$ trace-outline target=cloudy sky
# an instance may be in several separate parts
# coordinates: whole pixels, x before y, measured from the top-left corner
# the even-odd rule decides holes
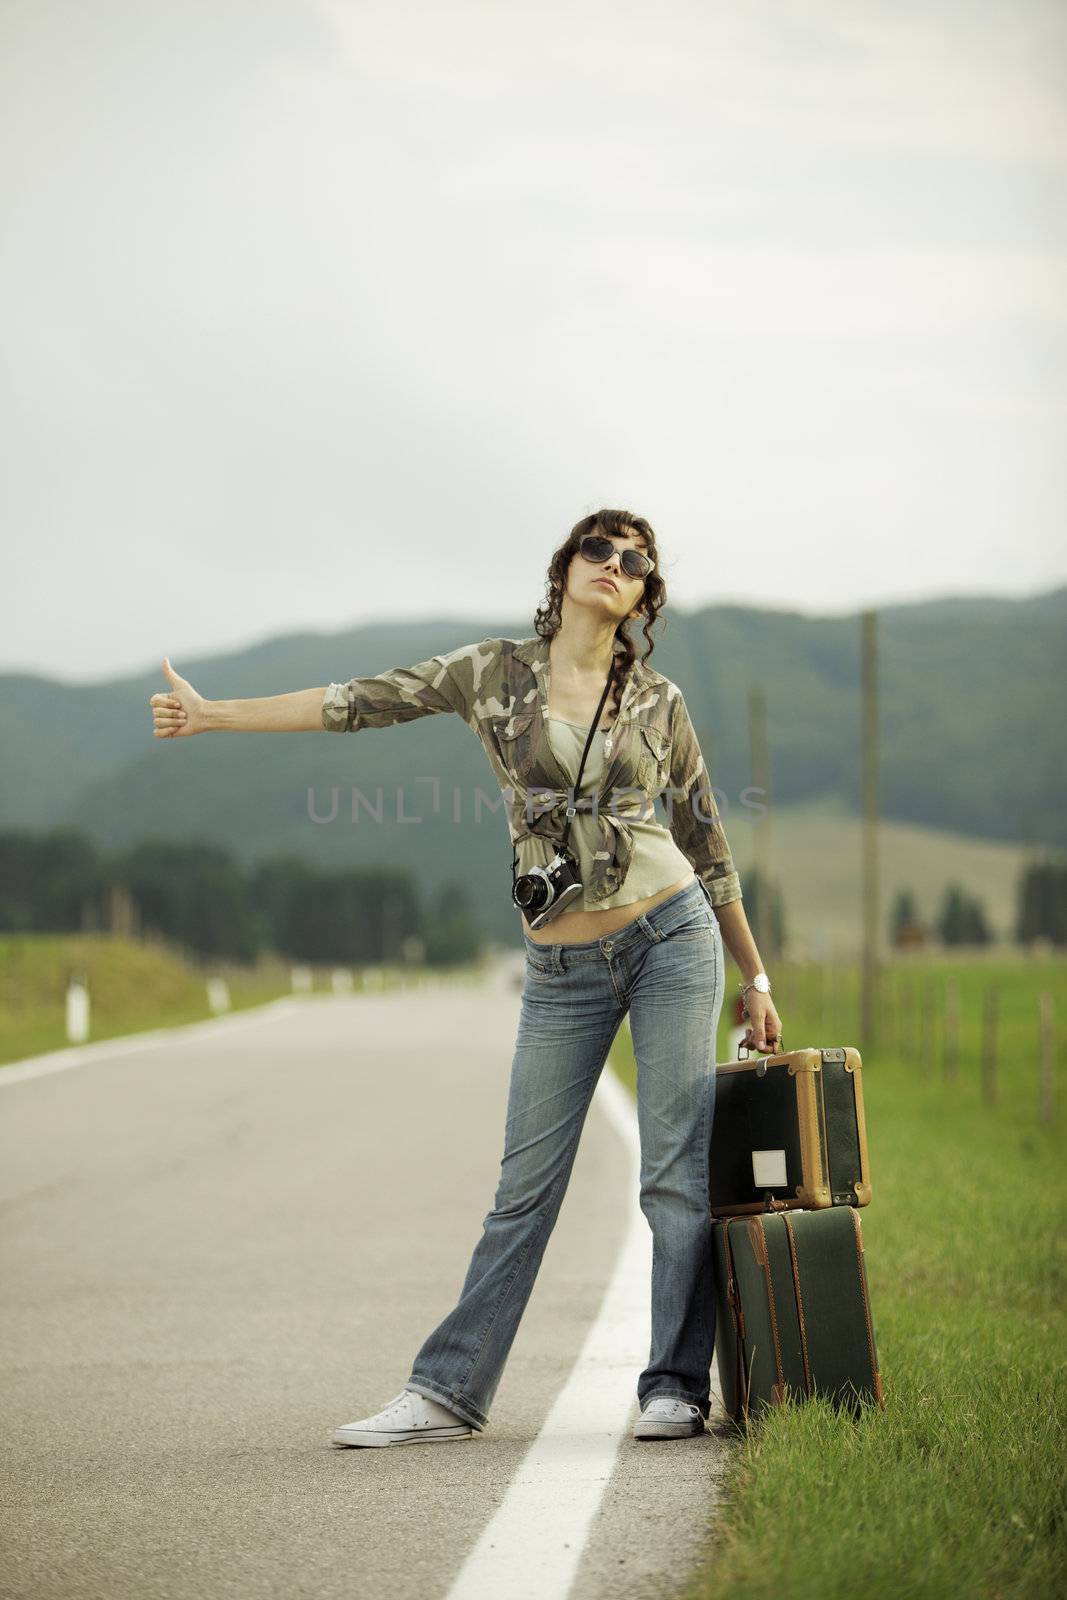
[[[578,518],[602,504],[628,506],[653,522],[677,609],[728,600],[825,612],[947,593],[1029,594],[1064,582],[1067,8],[1058,0],[610,0],[450,3],[446,0],[4,0],[0,46],[3,346],[0,511],[7,557],[0,614],[0,665],[82,681],[295,631],[408,615],[533,618],[549,552]]]

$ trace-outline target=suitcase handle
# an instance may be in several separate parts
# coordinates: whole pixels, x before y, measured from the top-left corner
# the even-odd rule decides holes
[[[739,1040],[737,1048],[738,1059],[745,1060],[749,1059],[753,1052],[753,1047],[749,1046],[745,1040]],[[783,1033],[778,1033],[768,1053],[773,1054],[783,1053],[784,1041]],[[743,1057],[741,1051],[746,1051]]]

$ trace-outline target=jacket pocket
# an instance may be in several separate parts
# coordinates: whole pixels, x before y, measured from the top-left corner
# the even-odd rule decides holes
[[[535,710],[531,709],[504,716],[496,715],[486,718],[482,728],[482,742],[490,747],[490,752],[510,780],[521,783],[531,767],[537,734]]]
[[[536,714],[533,709],[506,715],[493,715],[489,720],[496,736],[502,743],[507,744],[529,730]]]
[[[648,795],[654,795],[666,785],[669,764],[670,736],[665,730],[654,724],[638,723],[639,743],[637,753],[637,783]]]

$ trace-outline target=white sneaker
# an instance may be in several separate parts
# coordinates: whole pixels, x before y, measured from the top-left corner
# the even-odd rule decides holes
[[[376,1415],[341,1426],[331,1438],[334,1443],[347,1446],[384,1446],[443,1440],[470,1438],[474,1430],[470,1424],[440,1403],[406,1388]]]
[[[680,1437],[703,1433],[706,1427],[699,1407],[672,1396],[653,1396],[645,1405],[634,1426],[634,1437],[639,1439]]]

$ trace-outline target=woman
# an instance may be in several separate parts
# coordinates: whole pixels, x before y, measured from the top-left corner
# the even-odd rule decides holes
[[[638,1381],[637,1438],[677,1438],[705,1431],[714,1343],[707,1169],[714,1099],[716,1031],[724,993],[724,939],[741,972],[752,1048],[769,1051],[782,1029],[741,902],[740,887],[684,698],[675,684],[646,664],[654,646],[650,629],[667,597],[651,525],[625,511],[602,510],[580,521],[551,559],[545,604],[535,614],[536,637],[525,640],[493,639],[372,677],[261,699],[208,703],[163,660],[171,689],[151,696],[156,737],[179,737],[213,729],[353,732],[454,710],[478,733],[508,803],[513,848],[513,901],[521,911],[527,971],[510,1081],[500,1182],[456,1305],[417,1351],[406,1387],[379,1414],[344,1425],[332,1437],[341,1445],[387,1445],[465,1438],[482,1429],[565,1192],[589,1104],[621,1018],[629,1013],[637,1067],[641,1168],[640,1202],[653,1234],[650,1360]],[[624,625],[640,618],[649,648],[640,662]],[[662,792],[670,827],[657,822],[651,797]],[[564,844],[576,873],[554,876]]]

